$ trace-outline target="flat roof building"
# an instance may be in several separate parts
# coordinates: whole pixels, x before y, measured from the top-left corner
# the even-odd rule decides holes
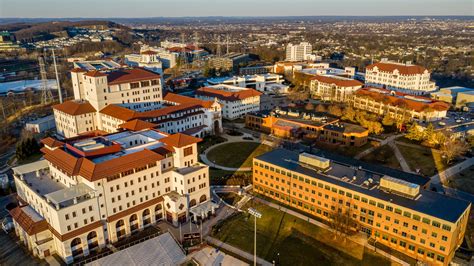
[[[346,161],[336,157],[327,157],[323,154],[314,155],[305,153],[297,153],[282,149],[276,149],[253,159],[253,176],[254,192],[266,196],[324,220],[328,223],[334,222],[338,215],[343,215],[351,220],[346,229],[365,232],[369,237],[380,243],[425,263],[439,265],[449,265],[457,248],[462,244],[472,203],[425,189],[430,179],[414,175],[396,174],[400,171],[394,171],[391,175],[370,169],[356,162]]]

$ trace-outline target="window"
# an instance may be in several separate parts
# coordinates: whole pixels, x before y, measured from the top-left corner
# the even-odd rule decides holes
[[[447,231],[451,231],[451,227],[448,225],[443,224],[442,227],[442,229]]]
[[[184,156],[188,156],[193,154],[193,151],[192,146],[190,147],[188,147],[184,149]]]
[[[445,241],[447,241],[447,236],[442,236],[442,240]]]

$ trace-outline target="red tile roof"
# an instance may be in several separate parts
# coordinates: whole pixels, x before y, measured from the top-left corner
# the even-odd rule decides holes
[[[78,73],[87,72],[87,71],[81,68],[75,68],[71,70],[71,72],[76,73]]]
[[[164,100],[170,102],[181,104],[190,104],[188,103],[198,104],[205,108],[211,108],[214,102],[212,101],[207,101],[196,98],[189,97],[176,94],[172,93],[168,93],[164,96]]]
[[[48,225],[47,221],[43,218],[42,219],[37,221],[33,220],[33,217],[30,217],[24,210],[28,205],[26,206],[20,206],[13,209],[9,211],[14,221],[16,221],[23,229],[28,235],[32,235],[43,231],[48,230]]]
[[[158,53],[156,52],[151,50],[147,50],[140,53],[142,54],[149,55],[154,55]]]
[[[414,111],[420,112],[428,109],[432,109],[438,111],[445,111],[449,109],[450,105],[446,102],[438,101],[425,97],[415,96],[398,92],[392,92],[388,90],[379,88],[363,88],[356,91],[355,94],[356,96],[369,97],[375,101],[380,102],[394,106],[403,106]]]
[[[127,108],[119,106],[120,105],[111,104],[104,107],[101,111],[100,109],[100,113],[119,119],[123,121],[128,121],[133,119],[136,118],[136,112]]]
[[[79,100],[80,101],[72,100],[71,101],[67,101],[61,104],[53,105],[53,109],[63,112],[70,115],[78,115],[96,112],[95,108],[88,102]]]
[[[159,141],[164,143],[170,146],[179,148],[193,144],[202,141],[202,139],[187,135],[180,133],[175,133],[177,134],[170,135],[166,137],[159,140]]]
[[[41,151],[44,153],[44,158],[50,162],[56,167],[66,172],[69,176],[80,175],[90,181],[94,181],[129,170],[162,160],[164,157],[157,153],[146,149],[102,162],[96,163],[84,157],[76,157],[62,149],[51,150],[43,147]]]
[[[196,94],[211,97],[216,97],[223,100],[230,101],[235,101],[257,96],[260,96],[262,93],[258,91],[253,89],[249,89],[237,91],[229,91],[216,89],[214,88],[204,87],[197,90],[196,89]]]
[[[408,75],[423,74],[426,70],[424,67],[416,65],[405,65],[396,63],[384,62],[377,62],[379,63],[372,64],[366,67],[366,69],[371,70],[376,67],[379,71],[392,73],[397,69],[399,73],[404,75]]]
[[[143,68],[134,68],[130,69],[125,69],[115,70],[107,74],[108,85],[112,85],[141,81],[147,80],[160,79],[160,75],[153,72],[145,69]]]
[[[312,80],[316,80],[322,83],[333,84],[340,87],[352,87],[361,86],[364,84],[361,82],[356,80],[350,79],[342,79],[334,77],[317,75],[310,79]]]
[[[149,129],[153,128],[157,126],[157,124],[152,123],[145,121],[137,119],[136,119],[129,121],[118,126],[121,128],[130,130],[135,131],[137,131],[145,129]]]
[[[41,143],[47,146],[52,148],[61,147],[65,144],[64,143],[51,137],[48,137],[41,140]]]
[[[92,71],[88,71],[85,75],[84,73],[85,76],[94,77],[98,77],[107,76],[107,74],[98,70],[90,70]]]

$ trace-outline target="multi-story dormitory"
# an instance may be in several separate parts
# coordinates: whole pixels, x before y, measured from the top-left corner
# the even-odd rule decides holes
[[[42,139],[44,159],[39,161],[13,168],[14,178],[20,202],[19,206],[11,211],[17,235],[33,254],[41,258],[56,254],[69,264],[79,257],[88,255],[90,251],[117,241],[159,221],[167,221],[175,226],[190,219],[202,219],[213,213],[217,206],[210,201],[209,174],[209,167],[198,162],[197,151],[197,144],[201,139],[179,133],[170,135],[153,129],[146,129],[137,131],[125,131],[104,136],[81,138],[64,142],[51,138]]]
[[[375,241],[430,265],[448,265],[454,256],[455,251],[463,241],[471,205],[466,201],[428,190],[429,178],[402,172],[392,169],[388,171],[339,156],[325,154],[324,157],[304,153],[300,154],[282,149],[277,149],[257,157],[253,160],[253,176],[254,192],[258,193],[322,219],[330,223],[337,213],[350,216],[356,225],[353,229],[364,232]]]
[[[163,95],[163,90],[161,76],[151,71],[141,68],[105,68],[98,70],[90,70],[78,67],[71,71],[75,99],[53,106],[58,134],[66,138],[72,138],[93,131],[101,131],[109,133],[116,132],[121,129],[121,125],[134,120],[139,120],[154,123],[157,128],[167,133],[183,132],[198,137],[221,132],[222,128],[221,105],[215,101],[206,101],[170,93]]]

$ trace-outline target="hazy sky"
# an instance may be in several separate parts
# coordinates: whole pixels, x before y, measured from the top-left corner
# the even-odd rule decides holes
[[[197,16],[288,16],[331,15],[367,15],[371,16],[394,15],[474,15],[474,0],[0,0],[0,17],[125,17],[162,17]]]

